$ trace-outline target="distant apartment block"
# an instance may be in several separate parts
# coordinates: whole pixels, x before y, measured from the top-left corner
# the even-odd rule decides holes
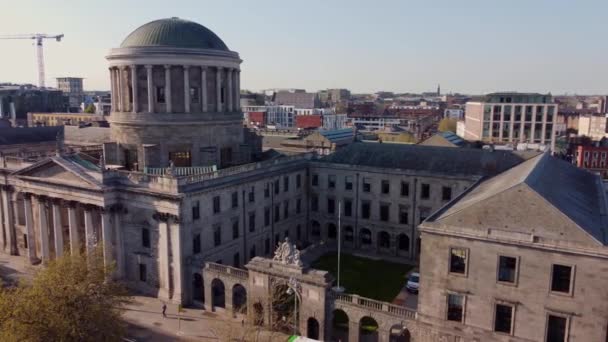
[[[527,143],[550,144],[552,151],[555,145],[555,126],[558,106],[553,100],[552,96],[533,93],[502,92],[487,94],[479,101],[467,102],[465,113],[465,140],[480,140],[485,142],[502,143]]]
[[[574,153],[574,159],[576,166],[590,171],[599,175],[604,179],[608,178],[608,147],[586,146],[579,145]]]
[[[591,115],[583,115],[579,116],[578,121],[578,136],[585,136],[589,137],[594,140],[600,140],[606,136],[606,130],[607,126],[606,121],[606,114],[595,114]]]

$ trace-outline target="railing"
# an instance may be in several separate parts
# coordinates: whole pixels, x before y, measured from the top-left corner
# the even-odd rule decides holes
[[[333,297],[334,301],[342,304],[359,306],[379,312],[381,312],[407,319],[415,319],[416,315],[416,311],[408,308],[380,301],[351,294],[337,293],[333,293]]]
[[[172,175],[178,177],[182,176],[197,175],[211,173],[217,171],[217,167],[215,165],[211,166],[185,167],[174,167],[160,168],[144,167],[144,173],[152,175]]]
[[[228,276],[232,276],[241,279],[247,279],[248,277],[248,271],[241,269],[229,266],[209,262],[205,264],[205,268]]]

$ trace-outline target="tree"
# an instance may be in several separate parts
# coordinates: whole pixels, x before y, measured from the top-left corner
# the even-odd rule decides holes
[[[88,105],[87,105],[84,111],[85,113],[94,114],[96,111],[95,105],[92,103]]]
[[[36,274],[31,283],[20,284],[16,287],[0,289],[0,341],[117,341],[122,339],[126,326],[121,318],[122,309],[130,300],[124,287],[110,278],[112,267],[104,267],[101,249],[97,249],[88,257],[81,255],[60,257]]]
[[[438,126],[438,130],[442,132],[449,131],[455,133],[456,131],[457,122],[455,119],[445,118],[439,122]]]

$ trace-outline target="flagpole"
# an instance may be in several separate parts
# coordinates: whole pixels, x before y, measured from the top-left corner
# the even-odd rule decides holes
[[[340,293],[344,292],[344,288],[340,286],[340,279],[341,249],[341,201],[339,201],[338,204],[338,245],[337,266],[337,285],[334,289],[334,291]]]

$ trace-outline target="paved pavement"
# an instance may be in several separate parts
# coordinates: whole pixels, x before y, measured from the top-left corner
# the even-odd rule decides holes
[[[418,298],[418,294],[411,293],[406,289],[406,282],[403,287],[399,293],[392,302],[392,303],[397,305],[401,305],[413,310],[417,309]],[[418,272],[417,267],[408,272],[408,278],[410,273],[414,272]]]

